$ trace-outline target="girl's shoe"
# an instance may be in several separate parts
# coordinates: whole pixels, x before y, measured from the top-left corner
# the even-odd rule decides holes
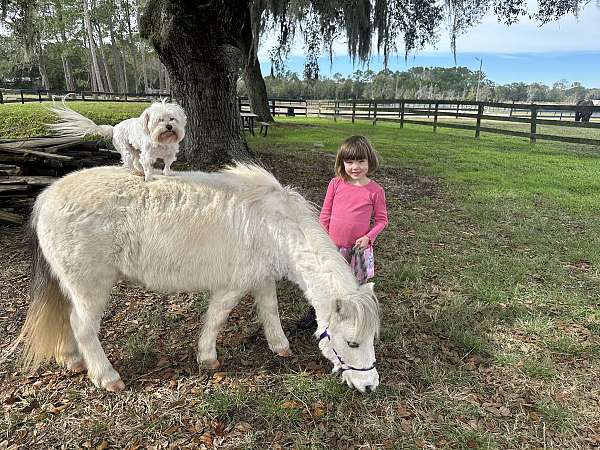
[[[304,318],[297,322],[297,326],[301,329],[306,330],[317,326],[316,317],[316,313],[314,308],[310,306],[310,308],[306,313],[304,317]]]

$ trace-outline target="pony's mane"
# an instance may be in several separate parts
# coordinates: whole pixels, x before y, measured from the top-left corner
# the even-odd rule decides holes
[[[351,317],[353,324],[353,330],[355,338],[359,341],[365,338],[370,333],[374,332],[375,338],[379,338],[380,324],[380,310],[377,298],[369,288],[361,286],[359,292],[350,295],[343,298],[344,307],[347,308],[346,312],[350,311]],[[337,310],[333,318],[334,321],[339,319]]]

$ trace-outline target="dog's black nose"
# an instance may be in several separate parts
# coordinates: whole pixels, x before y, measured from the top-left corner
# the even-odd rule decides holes
[[[171,129],[172,131],[172,125],[168,124],[167,126],[166,124],[166,129],[170,131]]]
[[[365,389],[366,393],[368,393],[372,392],[373,388],[372,389],[372,385],[368,385],[364,387],[366,388]]]

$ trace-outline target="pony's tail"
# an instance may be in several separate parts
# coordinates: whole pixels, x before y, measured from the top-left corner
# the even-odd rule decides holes
[[[59,283],[43,253],[40,247],[33,220],[31,237],[32,245],[32,264],[30,294],[30,304],[24,324],[19,335],[14,343],[0,359],[2,361],[15,352],[19,344],[23,343],[23,351],[20,358],[20,362],[25,369],[35,370],[43,363],[53,357],[59,362],[61,353],[70,332],[70,324],[69,319],[71,308],[70,303],[60,287]]]
[[[99,135],[112,140],[113,132],[113,127],[109,125],[98,125],[90,119],[75,111],[67,107],[65,102],[66,96],[62,98],[62,105],[54,105],[48,109],[60,118],[58,123],[46,124],[49,129],[62,136],[80,137],[81,138],[87,135]]]

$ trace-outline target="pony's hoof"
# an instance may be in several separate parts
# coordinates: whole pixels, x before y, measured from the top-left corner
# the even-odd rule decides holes
[[[213,359],[215,360],[206,360],[201,362],[200,365],[202,367],[208,369],[214,370],[219,368],[221,364],[220,363],[217,359]]]
[[[106,390],[110,392],[119,392],[124,390],[125,386],[124,382],[120,379],[107,383],[105,387]]]
[[[277,355],[278,356],[286,358],[289,357],[293,356],[293,355],[292,351],[288,348],[286,349],[276,353]]]
[[[76,373],[80,373],[85,371],[87,368],[84,362],[85,361],[80,360],[78,361],[67,364],[67,369],[72,372]]]

